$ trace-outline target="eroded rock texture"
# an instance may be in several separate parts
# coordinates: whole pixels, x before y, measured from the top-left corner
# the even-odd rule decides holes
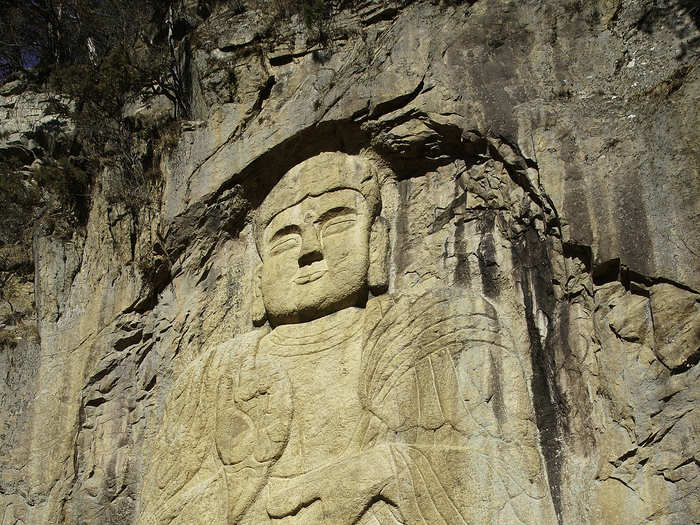
[[[355,501],[381,522],[459,522],[429,488],[417,489],[414,481],[432,468],[463,501],[455,506],[464,522],[509,523],[695,523],[700,515],[698,465],[698,350],[700,339],[698,256],[698,89],[696,12],[682,1],[514,2],[483,0],[452,5],[424,2],[368,2],[336,13],[320,35],[297,21],[271,23],[262,12],[235,14],[220,6],[179,44],[190,79],[194,121],[181,122],[175,141],[155,157],[163,181],[143,188],[144,204],[137,208],[112,198],[115,179],[109,168],[95,175],[87,226],[65,233],[43,216],[16,246],[3,239],[0,255],[2,336],[0,523],[132,523],[147,519],[187,523],[216,516],[278,521],[318,520],[316,501],[327,504],[331,524],[347,500],[316,481],[319,497],[291,501],[279,498],[245,517],[233,496],[215,497],[202,514],[186,508],[149,516],[149,504],[171,477],[151,474],[169,456],[182,478],[215,471],[206,454],[228,466],[236,463],[233,453],[197,449],[218,440],[216,426],[178,427],[163,449],[164,412],[181,389],[191,401],[203,390],[201,414],[227,412],[210,406],[235,394],[212,392],[228,360],[242,359],[253,344],[258,256],[252,222],[269,192],[289,169],[320,153],[338,151],[371,159],[376,166],[387,236],[387,287],[368,300],[359,319],[332,328],[341,334],[376,324],[392,330],[387,314],[403,307],[403,319],[417,319],[415,299],[448,294],[456,304],[443,317],[481,313],[505,328],[481,347],[462,337],[456,387],[484,433],[465,427],[454,409],[443,422],[416,401],[407,380],[398,389],[399,410],[371,409],[383,423],[377,443],[406,460],[398,486],[410,484],[423,495],[411,509],[399,495]],[[0,90],[0,155],[25,170],[69,141],[71,127],[43,97],[10,85]],[[421,464],[415,457],[428,432],[441,433],[432,443],[456,442],[460,455],[441,470],[426,451]],[[163,121],[163,100],[151,99],[125,110],[125,117],[142,126]],[[318,376],[312,385],[321,405],[324,393],[337,392],[336,413],[361,379],[339,388]],[[492,484],[490,454],[507,463],[512,483]],[[355,464],[366,466],[384,483],[386,454],[369,455]],[[247,402],[273,393],[249,380]],[[367,480],[349,462],[344,480]],[[431,357],[437,376],[447,355],[442,350]],[[446,436],[451,432],[472,433],[473,442]],[[242,429],[229,422],[221,442]],[[256,481],[247,479],[228,489],[244,491]],[[465,326],[450,320],[448,336]],[[488,453],[475,460],[476,442]],[[523,498],[542,502],[538,513]],[[337,471],[320,480],[337,482]],[[283,423],[286,409],[272,414]],[[28,328],[36,316],[38,335]]]

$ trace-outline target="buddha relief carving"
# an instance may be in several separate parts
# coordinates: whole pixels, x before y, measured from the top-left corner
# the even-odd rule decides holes
[[[455,288],[420,294],[387,294],[388,222],[383,219],[377,171],[370,160],[341,153],[323,153],[294,167],[280,180],[257,211],[254,232],[261,261],[255,271],[254,321],[261,327],[205,353],[183,373],[172,390],[142,490],[140,524],[369,524],[556,523],[539,449],[532,404],[517,344],[509,335],[508,317],[499,305]]]
[[[271,192],[258,211],[256,225],[256,242],[262,261],[257,270],[259,296],[256,310],[267,317],[273,326],[309,321],[346,308],[363,304],[367,297],[368,288],[380,289],[386,286],[386,270],[385,257],[387,250],[386,226],[379,216],[380,202],[375,170],[365,159],[327,152],[294,167]]]

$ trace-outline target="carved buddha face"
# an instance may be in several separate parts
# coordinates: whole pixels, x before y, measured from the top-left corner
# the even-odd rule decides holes
[[[262,220],[256,231],[258,248],[262,261],[256,271],[257,289],[267,317],[273,325],[304,322],[365,302],[370,284],[370,266],[380,258],[383,265],[386,254],[386,234],[378,235],[379,230],[375,220],[378,208],[378,190],[373,173],[367,175],[367,162],[341,153],[324,153],[297,166],[284,177],[271,193],[261,207]]]
[[[298,322],[322,316],[356,304],[366,296],[369,244],[370,218],[364,198],[359,192],[351,189],[340,189],[317,196],[310,196],[275,216],[263,233],[262,256],[261,290],[265,308],[270,319],[279,322]]]

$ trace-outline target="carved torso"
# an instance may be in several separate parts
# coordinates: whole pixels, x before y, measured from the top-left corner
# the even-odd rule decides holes
[[[263,337],[246,338],[244,346],[227,345],[207,356],[185,373],[172,393],[158,456],[164,465],[152,470],[151,484],[165,487],[153,495],[153,514],[145,514],[142,523],[315,524],[507,523],[516,519],[530,524],[554,522],[537,448],[531,405],[504,404],[505,399],[522,398],[527,389],[519,361],[497,312],[488,302],[450,291],[416,296],[383,297],[369,300],[365,308],[349,308],[311,322],[278,327]],[[186,457],[167,456],[171,439],[187,439]],[[489,487],[488,506],[479,487]]]
[[[347,452],[363,413],[357,390],[360,371],[363,309],[351,308],[305,324],[278,327],[260,342],[259,357],[276,359],[288,376],[290,383],[294,415],[291,423],[289,440],[283,454],[272,469],[272,476],[282,478],[304,473],[333,461]]]

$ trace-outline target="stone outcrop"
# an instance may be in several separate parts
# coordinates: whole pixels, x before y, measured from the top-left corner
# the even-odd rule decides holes
[[[360,376],[337,390],[348,421],[366,409],[381,421],[376,448],[360,445],[354,454],[373,453],[366,462],[341,453],[348,479],[363,479],[357,465],[377,465],[372,474],[400,489],[353,503],[343,517],[367,508],[381,523],[410,522],[427,503],[410,504],[409,481],[430,468],[445,476],[447,493],[460,486],[462,519],[493,523],[692,523],[700,516],[698,464],[698,362],[700,339],[698,256],[698,29],[692,5],[679,1],[520,2],[364,2],[309,30],[299,20],[275,21],[259,10],[236,13],[220,5],[179,44],[190,85],[193,120],[179,123],[175,139],[155,156],[161,180],[145,188],[140,208],[114,199],[115,178],[111,167],[95,174],[86,226],[57,233],[49,217],[30,214],[27,231],[0,246],[0,364],[3,380],[0,384],[0,524],[85,523],[191,522],[220,512],[255,523],[256,495],[251,479],[234,485],[242,494],[213,499],[205,514],[188,514],[185,505],[158,515],[159,491],[182,482],[152,473],[169,457],[177,476],[243,461],[233,416],[220,434],[207,415],[232,413],[236,403],[216,408],[232,392],[212,393],[227,362],[238,367],[263,334],[270,347],[283,325],[329,323],[345,312],[361,316],[333,329],[343,335],[378,323],[391,334],[390,312],[405,321],[418,321],[416,301],[447,294],[454,303],[443,317],[480,313],[502,328],[494,339],[477,346],[470,335],[454,340],[458,390],[483,434],[466,428],[457,411],[440,423],[409,394],[410,384],[397,386],[403,412],[372,405],[369,396],[347,405]],[[255,282],[260,261],[253,224],[268,195],[290,169],[326,151],[368,158],[375,168],[386,240],[386,282],[366,301],[337,302],[320,317],[263,319]],[[0,87],[0,156],[28,173],[71,140],[73,129],[47,96],[26,91],[19,83]],[[348,502],[325,486],[311,483],[319,492],[297,501],[273,500],[264,519],[305,519],[322,504],[331,517]],[[401,449],[424,443],[417,434],[442,427],[459,449],[455,471]],[[180,391],[183,402],[202,398],[201,423],[163,441]],[[165,125],[163,100],[156,97],[124,110],[134,125]],[[513,485],[488,482],[495,463],[474,461],[477,443],[511,468]],[[386,454],[407,458],[406,469],[383,478]],[[252,456],[261,464],[275,457],[292,472],[293,459],[264,451]],[[230,448],[205,464],[204,442]],[[458,523],[440,502],[433,505],[446,523]],[[271,395],[250,378],[239,387]],[[446,336],[454,337],[465,325],[450,320]],[[272,419],[283,426],[286,417],[283,403]],[[435,380],[437,399],[445,392],[446,380]],[[539,517],[533,511],[527,497],[542,502]],[[319,376],[316,395],[331,387]],[[478,509],[466,500],[473,497],[489,503]],[[366,381],[364,393],[381,387]],[[405,427],[391,418],[404,413]],[[510,352],[493,352],[497,342]]]

